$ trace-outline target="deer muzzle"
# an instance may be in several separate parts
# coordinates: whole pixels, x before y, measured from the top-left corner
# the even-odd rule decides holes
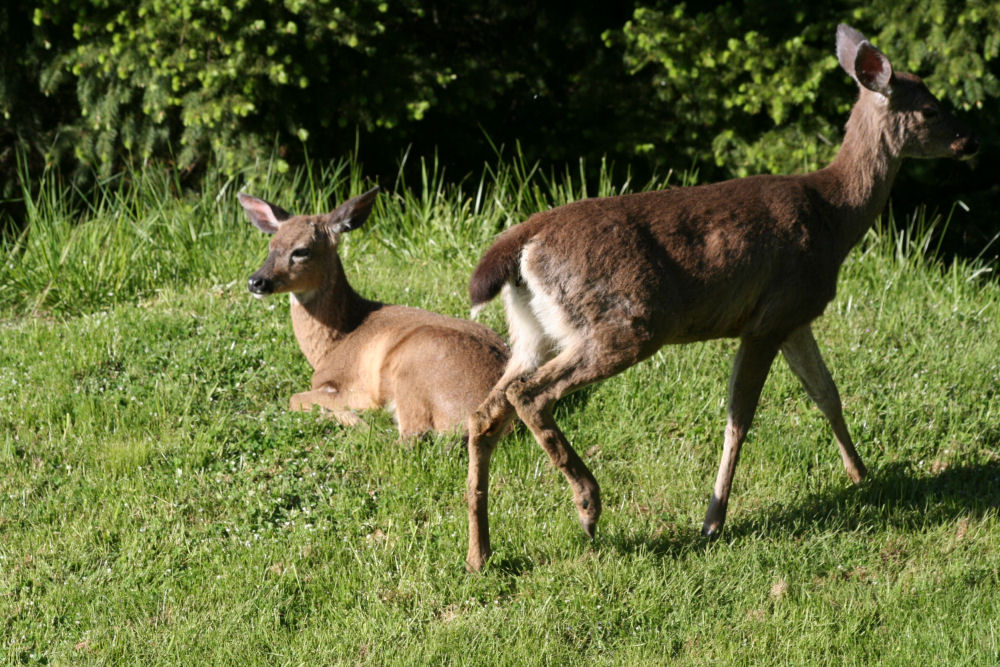
[[[973,156],[979,151],[979,140],[977,136],[972,134],[964,134],[959,136],[950,144],[950,148],[956,156],[962,159],[968,158]]]
[[[248,290],[256,296],[263,296],[272,294],[275,288],[275,284],[272,278],[262,275],[259,271],[251,275],[248,281]]]

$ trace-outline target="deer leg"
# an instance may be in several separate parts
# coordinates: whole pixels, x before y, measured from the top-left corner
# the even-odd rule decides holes
[[[729,495],[742,444],[753,420],[762,388],[777,350],[777,345],[769,341],[757,339],[743,339],[736,354],[729,384],[728,415],[722,458],[715,483],[712,497],[703,523],[702,534],[713,538],[719,534],[725,521]]]
[[[552,413],[552,406],[556,400],[578,388],[613,375],[634,363],[638,357],[624,352],[614,354],[607,352],[585,352],[580,348],[568,348],[524,380],[515,380],[507,387],[506,394],[518,415],[532,433],[538,443],[549,456],[552,464],[562,472],[571,487],[580,525],[588,536],[593,538],[601,511],[600,487],[591,472],[569,443],[555,422]]]
[[[841,400],[836,386],[823,360],[809,325],[796,329],[781,346],[782,353],[791,369],[800,381],[807,393],[817,405],[830,423],[836,439],[847,475],[855,483],[859,483],[866,475],[866,468],[855,448],[843,416]]]
[[[489,470],[490,460],[497,443],[504,433],[513,416],[513,409],[508,409],[508,415],[499,426],[487,433],[473,431],[475,415],[470,417],[470,429],[468,439],[468,447],[469,457],[466,493],[469,527],[469,542],[466,562],[468,571],[476,572],[481,569],[491,554],[489,531],[488,506]]]
[[[320,407],[325,413],[332,417],[339,423],[345,426],[356,426],[364,423],[358,415],[351,411],[342,394],[331,386],[327,385],[310,391],[297,393],[290,397],[289,408],[293,411],[307,411],[316,406]]]
[[[517,374],[528,369],[512,364],[476,411],[468,418],[468,448],[469,456],[466,493],[469,527],[469,543],[466,562],[468,570],[475,572],[479,571],[491,554],[488,518],[488,496],[490,459],[500,438],[504,435],[514,416],[514,408],[507,399],[506,389]]]
[[[505,375],[490,392],[479,407],[470,416],[468,425],[470,437],[474,434],[485,436],[501,433],[513,415],[513,409],[506,395],[506,389],[510,382]]]

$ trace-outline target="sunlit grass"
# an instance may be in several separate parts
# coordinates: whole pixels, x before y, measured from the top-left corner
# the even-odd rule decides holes
[[[288,396],[307,387],[311,374],[291,335],[286,302],[251,300],[243,282],[264,256],[267,239],[245,221],[234,196],[243,189],[299,212],[324,210],[369,186],[360,170],[344,163],[279,175],[262,170],[235,180],[209,178],[202,193],[184,193],[165,173],[143,172],[103,184],[84,214],[64,210],[54,176],[32,205],[29,228],[3,248],[0,310],[0,664],[170,664],[563,664],[771,664],[988,664],[1000,660],[1000,354],[1000,290],[983,264],[935,259],[928,229],[946,220],[919,214],[867,235],[842,269],[838,296],[814,327],[871,479],[854,488],[843,473],[829,427],[781,362],[775,364],[742,457],[724,539],[707,544],[698,533],[721,448],[732,340],[664,349],[631,370],[559,403],[558,420],[601,482],[606,507],[595,543],[582,538],[564,481],[522,429],[505,439],[494,456],[491,507],[495,556],[482,576],[465,573],[465,452],[449,437],[400,444],[388,415],[366,415],[367,428],[347,429],[313,415],[284,411]],[[541,208],[581,196],[614,193],[626,187],[607,176],[587,191],[576,174],[542,175],[515,161],[454,184],[428,160],[417,182],[386,183],[371,221],[345,241],[345,270],[363,294],[460,315],[467,313],[466,278],[494,233]],[[483,319],[503,331],[502,309],[492,303]]]

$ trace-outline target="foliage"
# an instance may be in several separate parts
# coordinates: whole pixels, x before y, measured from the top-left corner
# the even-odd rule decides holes
[[[1000,5],[980,0],[923,0],[823,3],[775,3],[767,0],[742,3],[688,4],[658,3],[637,8],[621,34],[607,33],[607,40],[624,39],[627,46],[626,61],[633,72],[649,68],[662,113],[657,126],[656,149],[677,152],[698,163],[710,160],[733,175],[813,169],[830,160],[839,142],[840,128],[855,94],[833,55],[833,37],[838,22],[853,23],[889,56],[897,70],[917,72],[926,78],[934,91],[962,111],[974,110],[981,119],[997,113],[1000,91]]]
[[[71,149],[71,139],[61,129],[74,120],[75,101],[71,90],[61,90],[45,96],[39,85],[42,70],[51,64],[53,52],[68,46],[68,35],[61,35],[59,30],[53,30],[46,36],[35,30],[31,20],[32,8],[26,3],[1,3],[0,8],[0,34],[4,39],[4,48],[0,50],[0,181],[0,214],[5,203],[19,195],[18,173],[28,167],[34,180],[44,168],[46,159],[68,154]],[[0,233],[4,222],[0,219]]]
[[[75,47],[66,50],[49,65],[41,82],[45,91],[55,91],[69,78],[75,83],[81,118],[68,130],[77,137],[76,156],[80,162],[100,166],[107,173],[118,165],[123,153],[145,158],[164,154],[173,144],[180,150],[175,159],[183,167],[191,167],[214,151],[222,167],[248,163],[259,157],[269,134],[307,139],[311,120],[330,125],[350,118],[361,125],[392,125],[406,107],[428,91],[419,77],[402,81],[390,71],[359,71],[365,79],[379,79],[387,95],[366,106],[356,103],[373,93],[371,83],[347,96],[341,105],[327,105],[339,86],[350,91],[354,82],[344,76],[356,61],[377,50],[372,45],[386,30],[387,3],[370,1],[313,11],[307,2],[222,2],[145,0],[134,3],[42,2],[35,12],[34,21],[43,30],[71,21]],[[247,118],[253,115],[262,120],[255,133],[247,132]],[[406,2],[397,17],[404,21],[417,7]],[[330,69],[334,80],[317,74]]]
[[[577,54],[591,47],[597,31],[588,24],[608,25],[609,10],[575,11],[564,20],[560,3],[437,2],[365,0],[348,3],[289,0],[94,2],[90,0],[40,0],[33,17],[38,31],[46,36],[72,25],[72,41],[61,43],[41,76],[41,86],[48,95],[72,85],[79,105],[79,117],[61,129],[75,138],[76,160],[112,174],[127,156],[142,159],[170,155],[181,168],[194,168],[210,159],[229,172],[269,155],[277,141],[284,165],[308,152],[323,159],[345,155],[358,141],[383,166],[397,159],[409,143],[428,155],[437,147],[458,158],[473,141],[479,162],[488,154],[482,130],[513,122],[526,139],[534,135],[529,126],[565,105],[575,109],[570,115],[571,132],[581,126],[572,119],[602,112],[556,99],[567,92],[590,103],[613,95],[617,87],[603,85],[601,53]],[[584,133],[593,132],[597,124],[587,121]]]

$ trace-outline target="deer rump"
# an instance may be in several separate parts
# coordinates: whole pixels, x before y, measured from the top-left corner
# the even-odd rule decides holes
[[[357,335],[347,334],[340,342],[336,357],[330,354],[330,363],[318,365],[312,381],[313,390],[328,387],[344,387],[359,398],[345,404],[354,409],[383,408],[393,415],[401,437],[417,436],[429,432],[464,430],[466,419],[486,395],[500,375],[507,358],[506,348],[495,334],[481,325],[420,309],[397,305],[383,305],[367,316],[363,326],[357,329]]]

